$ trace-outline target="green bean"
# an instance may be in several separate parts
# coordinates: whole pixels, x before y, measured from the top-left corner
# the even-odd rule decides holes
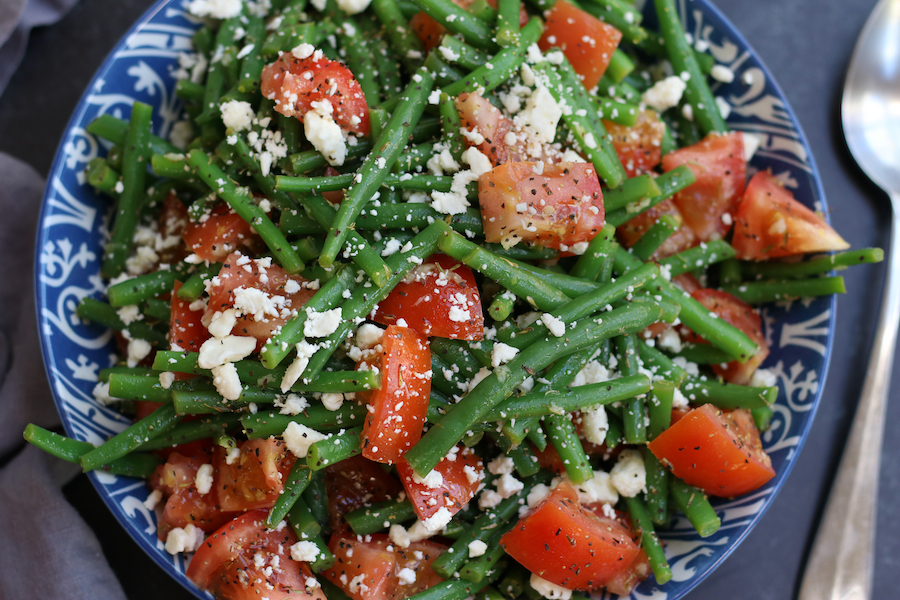
[[[264,64],[262,49],[266,35],[265,20],[260,16],[251,14],[246,17],[244,26],[246,33],[242,42],[244,46],[240,53],[248,52],[241,60],[239,78],[237,85],[238,90],[245,93],[254,92],[259,88],[260,78]]]
[[[179,423],[164,433],[148,442],[142,444],[138,447],[138,451],[146,451],[171,448],[180,445],[209,438],[213,438],[235,429],[240,425],[239,414],[223,414]]]
[[[520,34],[519,23],[519,17],[521,5],[521,0],[498,0],[497,5],[497,28],[496,35],[497,43],[502,47],[513,46],[519,43]]]
[[[85,170],[89,184],[100,192],[104,192],[116,198],[120,195],[115,190],[121,179],[121,175],[102,157],[98,157],[91,160]]]
[[[622,423],[620,418],[614,414],[608,414],[608,427],[605,440],[605,444],[609,450],[615,449],[623,440],[622,427]]]
[[[608,190],[604,190],[604,208],[608,212],[626,207],[628,204],[639,203],[647,199],[660,195],[662,191],[657,183],[656,178],[648,174],[626,179],[622,185],[614,189]]]
[[[136,422],[120,433],[109,439],[100,446],[87,452],[80,457],[79,461],[85,472],[97,469],[109,463],[126,455],[144,443],[160,435],[175,425],[181,417],[175,413],[175,408],[170,404],[162,406],[146,417]]]
[[[285,210],[294,208],[294,204],[288,196],[283,192],[276,190],[274,177],[263,173],[259,162],[242,136],[232,132],[223,143],[233,150],[239,163],[243,165],[244,169],[249,172],[267,199],[272,200],[278,208]]]
[[[129,123],[110,114],[102,114],[93,120],[86,128],[87,132],[105,139],[117,145],[124,146],[129,128]],[[179,149],[163,138],[150,134],[145,147],[140,148],[143,157],[148,158],[153,154],[181,153]]]
[[[194,273],[188,278],[185,281],[175,295],[184,300],[196,300],[202,295],[205,290],[205,284],[219,274],[222,265],[219,263],[211,263],[208,265],[199,265]]]
[[[645,419],[647,410],[644,394],[642,394],[633,398],[623,406],[623,414],[624,438],[626,443],[635,444],[647,443],[647,435]],[[618,369],[624,375],[633,375],[637,374],[640,366],[639,361],[639,355],[634,336],[624,335],[614,339],[618,358]]]
[[[550,310],[570,301],[569,297],[526,270],[518,267],[510,260],[498,257],[489,251],[467,240],[462,236],[454,232],[443,222],[435,222],[442,228],[442,235],[438,243],[443,252],[492,279],[533,306],[542,310]]]
[[[699,344],[685,343],[677,354],[689,362],[708,365],[726,363],[732,360],[731,356],[716,347],[707,344],[697,343]]]
[[[154,344],[162,344],[166,343],[165,334],[153,328],[142,321],[135,321],[126,326],[115,309],[107,303],[85,296],[76,308],[76,316],[92,321],[111,329],[125,332],[127,339],[141,339]]]
[[[442,88],[442,91],[450,96],[456,96],[467,91],[471,92],[481,88],[489,92],[507,80],[524,62],[526,50],[529,45],[536,42],[542,32],[542,22],[534,16],[520,32],[520,45],[505,48],[493,56],[490,61],[483,66],[476,69],[463,78]],[[433,2],[449,2],[449,0],[416,0],[420,2],[424,1]],[[480,47],[485,47],[474,43],[467,39],[468,42]]]
[[[657,376],[661,376],[670,381],[679,388],[689,375],[685,370],[678,366],[667,356],[656,348],[652,347],[643,340],[637,339],[637,345],[641,360],[646,368],[650,370]]]
[[[522,261],[535,260],[551,260],[559,258],[559,251],[554,249],[541,247],[536,245],[531,246],[521,243],[513,247],[505,248],[500,244],[486,243],[482,246],[500,257]]]
[[[758,407],[760,408],[751,409],[751,413],[758,430],[761,432],[768,430],[772,418],[774,414],[773,410],[770,406]]]
[[[503,321],[509,317],[514,307],[516,296],[510,292],[506,291],[494,297],[489,306],[488,311],[489,315],[496,321]]]
[[[867,248],[838,253],[801,262],[780,262],[776,261],[756,262],[740,262],[741,272],[751,278],[776,279],[792,279],[825,274],[833,270],[841,270],[853,265],[882,262],[885,253],[879,248]]]
[[[425,54],[418,38],[409,27],[407,18],[402,13],[396,0],[372,0],[371,6],[376,16],[383,25],[385,33],[398,58],[408,72],[414,73],[421,65]]]
[[[452,98],[446,94],[442,92],[440,99],[439,109],[441,117],[441,121],[443,134],[442,138],[447,145],[450,153],[453,158],[457,163],[461,164],[461,158],[465,148],[465,144],[461,134],[461,122],[459,114]]]
[[[640,11],[636,10],[634,5],[624,0],[588,0],[580,5],[583,10],[614,27],[622,33],[625,40],[635,44],[647,38],[648,31],[640,26],[642,15]]]
[[[470,380],[480,370],[481,366],[475,358],[470,354],[465,345],[465,342],[444,338],[436,337],[431,340],[430,348],[432,352],[438,354],[449,363],[457,366],[461,375]]]
[[[612,54],[605,73],[616,83],[620,82],[635,69],[635,65],[632,59],[620,49],[617,48]]]
[[[205,181],[212,191],[216,193],[229,204],[232,209],[253,227],[288,273],[296,273],[303,269],[303,264],[283,235],[259,206],[251,201],[252,196],[246,188],[238,188],[232,179],[214,164],[209,156],[201,150],[192,150],[188,156],[188,161],[199,177]]]
[[[538,417],[584,409],[626,400],[636,395],[644,394],[651,390],[650,380],[643,374],[625,376],[605,382],[580,386],[563,391],[551,390],[544,393],[531,393],[509,398],[501,402],[483,417],[483,421],[499,421],[503,419],[519,419],[531,417]]]
[[[596,284],[595,290],[575,297],[575,299],[550,310],[549,314],[564,323],[569,323],[588,316],[623,298],[630,293],[648,286],[658,278],[659,271],[656,265],[648,263],[619,277],[616,281],[602,286]],[[546,335],[549,330],[546,324],[540,324],[534,323],[527,329],[518,334],[507,343],[521,349]]]
[[[469,71],[474,70],[482,66],[490,60],[490,54],[472,46],[460,39],[449,34],[442,36],[439,52],[444,59],[457,64]]]
[[[663,120],[664,129],[662,138],[660,145],[661,156],[664,157],[670,153],[678,149],[678,147],[673,136],[672,128],[669,122],[665,120]]]
[[[99,370],[98,376],[98,382],[107,383],[111,374],[122,374],[149,377],[147,376],[158,377],[161,372],[151,368],[138,366],[134,367],[120,366],[115,366]]]
[[[319,536],[322,530],[322,526],[317,520],[305,500],[304,494],[309,485],[308,481],[302,493],[296,498],[287,516],[289,522],[297,535],[301,540],[313,538]],[[302,464],[302,461],[297,460],[297,464]],[[312,474],[316,472],[309,472]]]
[[[345,61],[360,85],[368,105],[373,106],[379,103],[380,96],[380,83],[376,74],[376,68],[372,51],[365,37],[358,32],[355,24],[349,20],[341,23],[338,32],[340,46],[345,52]],[[377,137],[378,132],[373,131],[373,137]]]
[[[402,500],[388,500],[368,506],[364,506],[351,512],[344,517],[356,535],[366,535],[380,531],[396,523],[401,523],[414,519],[416,515],[412,503],[407,499]]]
[[[156,298],[148,298],[143,304],[141,308],[141,313],[146,317],[168,324],[171,318],[170,302]]]
[[[650,515],[644,503],[637,497],[625,498],[632,521],[641,533],[641,546],[647,555],[648,561],[658,584],[663,585],[672,579],[672,573],[665,556],[664,550],[654,530]]]
[[[287,515],[308,485],[310,481],[312,472],[302,461],[297,460],[291,470],[284,484],[283,490],[273,506],[270,510],[266,519],[266,524],[269,529],[275,529]]]
[[[362,428],[358,427],[347,430],[343,430],[339,433],[310,445],[307,454],[307,463],[310,470],[319,470],[336,463],[361,453],[360,436]]]
[[[506,562],[502,561],[479,582],[475,583],[462,579],[448,579],[414,595],[408,597],[407,600],[464,600],[476,594],[499,578],[503,571]]]
[[[263,439],[275,435],[281,435],[290,423],[294,422],[313,429],[332,429],[350,426],[361,422],[366,413],[365,406],[352,402],[345,402],[337,411],[330,411],[322,405],[314,405],[307,408],[303,413],[296,415],[287,415],[261,411],[254,414],[246,414],[241,417],[241,422],[246,434],[249,439]]]
[[[375,143],[374,148],[358,171],[356,181],[346,193],[326,239],[319,262],[324,267],[330,267],[344,244],[354,221],[374,193],[385,179],[391,167],[405,147],[409,136],[422,114],[433,83],[433,78],[427,70],[421,69],[413,77],[404,94],[402,102],[394,112],[386,129]]]
[[[216,35],[214,50],[206,75],[206,85],[203,100],[203,110],[194,120],[200,124],[208,124],[219,116],[219,103],[229,77],[229,64],[233,64],[236,53],[232,47],[237,29],[241,24],[242,16],[235,16],[222,22]]]
[[[745,282],[735,286],[726,286],[723,290],[750,304],[762,304],[787,299],[823,296],[847,292],[842,276],[833,276],[794,280]]]
[[[590,281],[595,281],[601,270],[603,263],[609,255],[612,242],[613,242],[616,228],[606,223],[604,226],[591,241],[585,251],[578,259],[570,271],[570,275]]]
[[[158,271],[137,277],[112,285],[108,288],[107,295],[111,306],[116,307],[138,304],[146,300],[171,291],[177,276],[174,271]]]
[[[662,245],[675,231],[680,225],[676,218],[668,214],[664,214],[659,217],[656,223],[646,230],[644,234],[635,242],[630,251],[643,262],[649,260],[653,255]]]
[[[109,242],[106,244],[101,272],[105,278],[114,278],[125,270],[126,262],[131,250],[145,190],[146,170],[146,157],[149,151],[148,139],[150,135],[152,112],[152,106],[136,101],[133,105],[124,147],[125,151],[122,170],[122,178],[123,188],[120,194]]]
[[[304,492],[302,496],[314,518],[320,525],[323,533],[328,533],[331,528],[330,523],[329,502],[324,473],[316,471],[313,475],[312,479]]]
[[[688,73],[687,87],[683,95],[692,107],[694,120],[706,135],[713,132],[726,133],[728,129],[720,113],[711,91],[699,66],[695,55],[688,43],[673,0],[654,0],[659,25],[668,56],[675,73]]]
[[[485,414],[505,398],[528,377],[528,371],[533,372],[542,369],[559,358],[567,356],[602,340],[624,333],[638,331],[659,318],[661,311],[658,307],[647,306],[631,306],[606,313],[601,323],[589,319],[569,325],[566,336],[561,338],[548,337],[525,348],[502,369],[497,369],[454,405],[441,420],[425,433],[419,442],[406,453],[406,460],[420,476],[428,473],[452,447],[460,441],[473,424],[480,422]]]
[[[668,267],[670,276],[673,277],[699,268],[703,268],[721,261],[727,261],[735,256],[736,252],[732,246],[723,240],[712,240],[664,258],[658,261],[661,267]]]
[[[627,80],[617,83],[610,78],[604,75],[598,84],[597,89],[598,93],[617,99],[621,99],[625,101],[640,102],[642,96],[641,91],[630,84]]]
[[[483,21],[477,18],[470,12],[458,6],[449,0],[414,0],[421,10],[454,34],[460,35],[470,44],[477,47],[490,50],[496,48],[496,43],[492,41],[494,36],[490,26]]]
[[[476,584],[482,582],[490,574],[497,570],[497,565],[506,554],[505,550],[499,543],[501,536],[514,527],[516,523],[506,523],[499,528],[487,541],[488,548],[483,554],[475,558],[471,558],[465,563],[460,572],[460,577],[465,580],[470,581]]]
[[[682,165],[656,178],[656,182],[661,191],[659,195],[626,205],[625,207],[606,212],[606,221],[617,227],[643,212],[669,198],[676,193],[693,184],[696,179],[693,173],[687,165]]]
[[[388,46],[387,41],[381,36],[372,31],[373,37],[369,40],[372,45],[372,55],[376,67],[382,94],[382,97],[388,97],[401,92],[403,88],[401,76],[401,67],[396,55]]]
[[[704,538],[711,536],[720,528],[721,522],[704,493],[697,488],[686,483],[677,477],[673,477],[670,487],[673,499],[694,527],[699,535]]]
[[[276,189],[283,192],[298,193],[337,191],[343,190],[352,185],[356,177],[353,173],[341,175],[316,177],[276,176]],[[382,184],[385,186],[418,191],[440,191],[447,192],[451,190],[452,177],[446,176],[395,174],[385,174]]]
[[[711,404],[719,408],[726,409],[745,408],[749,409],[762,408],[773,405],[776,400],[778,393],[778,387],[756,387],[725,384],[714,381],[704,381],[692,379],[682,386],[683,394],[694,404]]]
[[[93,444],[65,437],[54,432],[42,428],[34,424],[28,424],[24,431],[23,436],[26,441],[46,452],[58,458],[74,463],[79,463],[82,456],[96,448]],[[161,461],[158,457],[146,454],[131,454],[113,460],[107,464],[99,465],[96,469],[113,474],[131,476],[142,478],[149,478]]]
[[[261,390],[244,384],[240,397],[236,400],[227,400],[215,389],[192,389],[188,391],[171,391],[171,398],[177,412],[182,415],[197,415],[222,413],[228,411],[238,412],[248,410],[253,411],[256,404],[270,404],[275,402],[279,396],[274,390]]]

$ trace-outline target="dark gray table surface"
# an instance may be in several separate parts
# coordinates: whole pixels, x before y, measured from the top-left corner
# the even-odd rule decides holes
[[[831,209],[831,219],[853,247],[885,246],[889,239],[888,204],[882,193],[863,176],[845,149],[838,117],[844,72],[855,40],[875,0],[756,0],[717,0],[716,4],[733,21],[773,72],[801,121],[817,161]],[[834,351],[824,393],[813,428],[788,481],[763,520],[734,553],[689,596],[694,600],[730,598],[783,599],[796,595],[802,570],[851,420],[866,367],[871,337],[876,323],[884,266],[862,266],[845,273],[849,292],[839,299]],[[24,62],[0,100],[0,150],[19,157],[46,175],[65,125],[84,88],[114,43],[150,4],[150,0],[82,0],[60,23],[33,33]],[[67,486],[66,494],[95,530],[130,599],[191,598],[147,558],[116,523],[83,475]],[[894,402],[888,410],[880,492],[874,598],[879,600],[900,597],[892,578],[900,565],[900,521],[893,515],[900,489],[900,403]],[[894,367],[894,390],[900,390],[900,368]]]

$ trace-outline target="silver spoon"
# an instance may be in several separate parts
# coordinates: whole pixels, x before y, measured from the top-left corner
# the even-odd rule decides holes
[[[867,373],[851,430],[804,575],[799,600],[869,600],[872,582],[878,482],[885,410],[900,317],[900,279],[893,269],[900,268],[900,0],[881,0],[872,12],[861,33],[852,57],[845,83],[842,104],[842,123],[848,147],[857,162],[868,177],[889,195],[892,208],[891,237],[882,305]]]

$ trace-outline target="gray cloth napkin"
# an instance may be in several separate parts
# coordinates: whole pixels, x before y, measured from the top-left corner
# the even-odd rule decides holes
[[[29,165],[0,152],[0,245],[8,261],[14,260],[17,264],[8,266],[0,283],[0,412],[0,540],[0,598],[11,600],[30,598],[51,598],[71,600],[125,600],[124,592],[103,555],[95,535],[63,496],[60,486],[78,472],[78,468],[24,444],[21,432],[29,421],[45,427],[57,426],[59,422],[44,372],[37,335],[32,276],[35,230],[44,182]]]
[[[0,95],[3,92],[25,53],[29,33],[33,28],[54,23],[60,19],[78,0],[0,0]]]

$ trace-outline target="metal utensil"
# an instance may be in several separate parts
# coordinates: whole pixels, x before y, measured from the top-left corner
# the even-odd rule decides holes
[[[884,418],[900,316],[900,279],[893,269],[900,268],[900,112],[900,0],[880,0],[863,28],[852,57],[845,83],[842,104],[842,123],[848,147],[857,162],[868,177],[888,194],[892,205],[891,235],[882,305],[866,377],[852,427],[804,575],[799,600],[865,600],[869,599],[873,573],[873,553],[878,482]]]

